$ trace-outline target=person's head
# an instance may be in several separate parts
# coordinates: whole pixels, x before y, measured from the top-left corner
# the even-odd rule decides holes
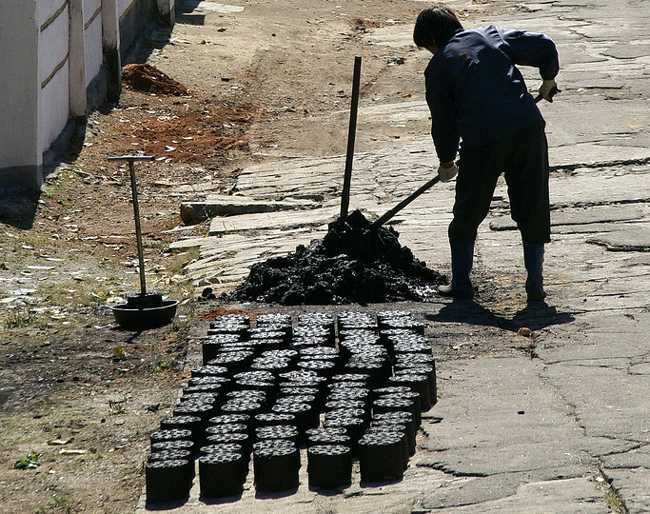
[[[441,4],[437,4],[429,8],[423,10],[419,15],[416,21],[413,37],[415,45],[420,48],[426,48],[435,54],[457,31],[464,29],[453,10]]]

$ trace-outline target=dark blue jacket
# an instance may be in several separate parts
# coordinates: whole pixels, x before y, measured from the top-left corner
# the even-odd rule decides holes
[[[522,75],[515,65],[537,66],[543,79],[553,79],[559,72],[558,50],[552,40],[543,34],[518,31],[505,31],[493,26],[485,28],[459,31],[433,56],[425,72],[426,96],[432,118],[432,135],[440,162],[452,161],[455,157],[461,137],[464,146],[476,146],[507,138],[513,131],[535,123],[543,123],[542,116],[527,88]]]

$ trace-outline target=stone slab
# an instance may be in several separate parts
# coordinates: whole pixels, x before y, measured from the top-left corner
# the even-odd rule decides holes
[[[220,216],[230,216],[248,214],[276,212],[282,210],[295,210],[316,208],[319,204],[315,202],[306,200],[287,200],[283,201],[259,200],[243,196],[213,195],[203,201],[185,202],[181,203],[180,210],[181,219],[187,224],[196,224],[208,219]]]
[[[191,10],[195,13],[205,13],[228,14],[239,13],[244,11],[244,7],[242,6],[218,3],[209,1],[209,0],[197,2],[196,0],[185,0],[182,7],[186,10]]]
[[[501,499],[487,501],[465,506],[455,506],[451,508],[437,508],[436,512],[440,513],[475,514],[574,514],[605,514],[611,512],[602,501],[602,493],[597,487],[594,481],[587,478],[580,477],[563,480],[557,480],[524,484],[518,487],[515,494]]]
[[[332,207],[309,210],[281,211],[271,214],[249,214],[225,217],[214,217],[210,225],[209,235],[214,235],[273,229],[287,229],[311,226],[320,226],[334,221],[340,213],[340,208]]]
[[[543,363],[532,361],[524,362],[520,359],[482,359],[477,361],[458,361],[448,364],[449,371],[456,376],[454,389],[436,405],[436,414],[444,419],[435,428],[435,433],[425,445],[428,451],[427,458],[431,465],[450,474],[485,476],[541,469],[550,462],[555,466],[589,465],[593,455],[630,447],[624,442],[611,441],[605,438],[589,437],[585,438],[581,428],[567,416],[567,407],[544,385],[542,377]],[[509,433],[507,443],[501,438],[504,432]],[[476,391],[481,391],[480,402],[475,398]]]
[[[576,365],[576,363],[559,363],[548,367],[544,374],[570,404],[574,406],[574,415],[580,422],[588,436],[609,438],[613,441],[638,441],[642,443],[650,443],[650,419],[648,415],[648,406],[647,393],[650,389],[650,376],[629,375],[626,369],[621,370],[614,366],[610,367],[606,365],[597,367]]]
[[[650,227],[646,226],[631,225],[630,227],[622,226],[619,230],[587,239],[587,243],[603,246],[609,251],[617,252],[645,252],[650,251]]]
[[[582,225],[636,220],[644,217],[644,210],[636,206],[597,206],[597,207],[574,209],[555,210],[551,212],[551,226]],[[514,230],[518,227],[510,217],[503,216],[492,220],[489,224],[490,229],[495,231],[508,230]]]
[[[249,272],[250,267],[254,264],[275,256],[284,255],[294,250],[298,244],[307,244],[312,240],[323,236],[326,230],[326,226],[295,229],[265,230],[258,234],[253,233],[239,234],[227,234],[188,241],[186,245],[200,246],[200,258],[186,266],[185,272],[195,286],[213,285],[216,291],[223,292],[232,290]]]

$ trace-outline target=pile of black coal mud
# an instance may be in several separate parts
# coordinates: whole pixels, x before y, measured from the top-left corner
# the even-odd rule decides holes
[[[426,267],[426,263],[416,259],[409,248],[399,244],[399,233],[392,228],[371,229],[371,224],[359,210],[353,212],[345,219],[331,223],[325,237],[321,240],[313,240],[309,246],[299,245],[293,253],[286,256],[273,258],[253,266],[247,279],[229,296],[229,300],[244,301],[256,301],[288,305],[317,304],[371,303],[403,300],[420,301],[431,294],[434,286],[445,281],[445,277]]]

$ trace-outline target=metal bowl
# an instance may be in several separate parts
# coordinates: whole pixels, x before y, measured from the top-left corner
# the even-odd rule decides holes
[[[174,300],[164,300],[161,305],[156,307],[140,308],[127,304],[123,304],[113,307],[112,310],[119,327],[124,330],[139,331],[161,327],[172,322],[175,316],[177,307],[179,302]]]

